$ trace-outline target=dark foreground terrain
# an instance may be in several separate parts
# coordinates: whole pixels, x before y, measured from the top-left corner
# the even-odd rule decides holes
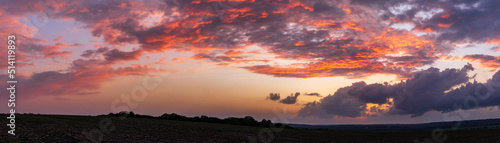
[[[7,133],[9,129],[6,125],[8,121],[5,114],[1,114],[2,119],[0,128],[3,133],[0,136],[0,142],[264,142],[364,142],[416,142],[423,142],[426,138],[428,143],[442,141],[455,143],[466,142],[489,143],[489,142],[500,143],[500,129],[445,130],[440,132],[424,131],[377,132],[357,131],[341,131],[318,129],[291,129],[256,127],[233,125],[208,123],[140,118],[124,118],[108,116],[81,116],[59,115],[36,115],[28,114],[16,115],[16,133],[15,137]]]

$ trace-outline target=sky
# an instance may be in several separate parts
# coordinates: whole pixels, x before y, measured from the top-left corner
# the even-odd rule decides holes
[[[16,77],[18,81],[16,110],[20,113],[95,115],[124,111],[157,116],[167,113],[175,113],[188,116],[208,115],[221,118],[251,116],[257,119],[270,119],[275,122],[314,124],[376,124],[413,123],[500,118],[500,14],[500,1],[490,0],[271,0],[45,0],[36,1],[21,0],[17,1],[0,1],[0,37],[6,41],[9,35],[16,35]],[[5,71],[8,65],[5,59],[0,66]],[[9,107],[1,106],[0,111],[7,114]],[[0,73],[0,77],[6,80],[7,73]],[[1,48],[0,53],[7,53],[8,48]],[[7,54],[0,54],[0,58],[7,59]],[[1,96],[2,101],[8,100],[6,96]]]

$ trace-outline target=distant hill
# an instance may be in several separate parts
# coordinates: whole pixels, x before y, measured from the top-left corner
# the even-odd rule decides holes
[[[383,124],[361,125],[317,125],[295,124],[286,124],[294,128],[305,129],[326,129],[342,131],[356,131],[379,132],[386,132],[409,131],[431,131],[435,129],[452,130],[468,130],[491,129],[500,129],[500,119],[485,119],[481,120],[473,120],[463,121],[437,122],[417,124]]]

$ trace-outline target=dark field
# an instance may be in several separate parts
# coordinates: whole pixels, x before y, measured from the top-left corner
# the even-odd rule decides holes
[[[4,119],[0,120],[2,133],[0,136],[0,142],[93,142],[89,140],[104,142],[255,142],[348,142],[413,142],[417,139],[422,142],[426,139],[433,140],[433,136],[431,131],[406,132],[376,132],[354,131],[316,130],[310,129],[288,129],[255,127],[221,124],[155,119],[126,117],[122,121],[119,117],[99,116],[41,115],[32,115],[28,114],[16,115],[16,137],[6,133],[8,132],[6,114],[1,114]],[[481,130],[446,130],[442,132],[436,132],[434,137],[437,141],[445,139],[444,142],[466,142],[489,143],[489,142],[500,143],[500,129],[483,129]]]

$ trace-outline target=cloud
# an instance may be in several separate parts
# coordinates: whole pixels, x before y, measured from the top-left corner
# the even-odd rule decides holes
[[[318,93],[306,93],[304,95],[308,96],[312,96],[323,97]]]
[[[495,46],[490,49],[493,51],[500,51],[500,46]],[[499,43],[498,45],[500,45]]]
[[[125,61],[138,60],[144,53],[144,51],[140,50],[136,50],[129,52],[120,51],[119,49],[113,49],[109,51],[108,51],[103,54],[107,62],[114,63],[120,61]]]
[[[500,44],[500,28],[498,10],[499,1],[489,0],[453,1],[361,0],[341,1],[313,0],[275,1],[251,0],[239,0],[237,4],[232,1],[218,1],[206,0],[186,1],[168,0],[162,1],[122,0],[56,1],[31,2],[4,1],[0,2],[0,20],[5,25],[18,25],[14,27],[0,27],[0,36],[4,37],[15,32],[21,39],[20,60],[33,61],[37,59],[67,57],[74,52],[65,48],[77,46],[59,42],[58,38],[51,40],[58,43],[50,44],[47,39],[33,38],[37,27],[30,27],[18,21],[41,13],[51,20],[73,20],[92,32],[92,36],[102,39],[103,44],[111,46],[139,45],[136,49],[129,51],[113,48],[86,50],[80,55],[88,60],[98,60],[106,65],[138,60],[146,53],[161,53],[170,50],[195,53],[190,59],[209,61],[222,66],[233,64],[243,64],[240,67],[254,73],[277,77],[304,78],[341,76],[349,78],[359,78],[376,74],[391,74],[405,78],[416,77],[419,73],[418,68],[431,65],[454,50],[456,44],[467,43],[479,43]],[[383,103],[383,99],[376,95],[360,93],[349,93],[357,96],[338,95],[344,99],[349,99],[339,105],[354,106],[364,103]],[[465,60],[475,60],[492,69],[498,68],[496,60],[487,55],[464,56]],[[250,46],[260,47],[267,57],[260,57],[256,54],[240,52]],[[364,85],[357,83],[354,87],[369,91],[373,88],[383,88],[388,85]],[[401,113],[416,115],[421,114],[424,109],[413,111],[402,109]],[[410,30],[394,28],[395,24],[411,24]],[[331,113],[349,116],[358,116],[362,113],[343,113],[331,110]],[[52,72],[43,74],[66,76],[70,79],[78,80],[65,73]],[[297,95],[285,98],[288,103],[296,102]],[[432,95],[442,92],[437,89]],[[398,99],[394,94],[390,98]],[[0,55],[4,60],[7,55]],[[6,68],[5,62],[0,67]],[[317,102],[318,107],[324,103]],[[438,69],[424,71],[432,72]],[[407,98],[397,100],[402,102]]]
[[[129,52],[122,51],[118,49],[111,49],[107,47],[103,47],[93,50],[85,50],[81,56],[86,58],[97,59],[101,58],[107,62],[106,64],[117,64],[115,63],[130,61],[139,60],[140,57],[146,53],[142,50],[141,49],[135,50],[133,50]]]
[[[287,104],[295,104],[297,101],[297,99],[300,94],[301,93],[297,92],[294,94],[293,93],[289,96],[288,96],[285,98],[279,101],[280,103]]]
[[[488,68],[492,70],[493,71],[495,71],[500,68],[500,57],[498,56],[493,56],[480,54],[477,54],[473,55],[467,55],[462,57],[462,60],[466,60],[472,62],[478,61],[481,65],[484,68]]]
[[[298,112],[299,116],[314,116],[322,118],[331,118],[335,115],[333,114],[327,113],[325,109],[323,108],[319,108],[319,107],[321,103],[316,101],[312,102],[310,102],[305,104]]]
[[[470,43],[498,43],[500,40],[500,26],[497,21],[500,17],[497,13],[499,12],[497,7],[500,5],[500,1],[490,0],[481,0],[459,1],[449,0],[451,1],[411,1],[403,0],[399,1],[395,0],[383,1],[352,0],[351,4],[367,7],[370,9],[376,9],[379,14],[379,19],[391,19],[392,24],[401,23],[410,23],[414,26],[413,30],[423,32],[427,32],[431,35],[435,35],[435,39],[441,42]]]
[[[270,93],[268,97],[265,98],[268,99],[269,99],[273,101],[276,101],[280,99],[280,97],[279,93]]]
[[[222,56],[218,56],[214,54],[216,53],[212,53],[206,54],[208,53],[198,53],[193,56],[194,59],[206,60],[210,60],[209,61],[221,64],[225,64],[233,62],[238,59],[240,59],[240,57],[236,57]]]
[[[137,65],[126,67],[113,68],[111,64],[107,64],[107,62],[102,60],[90,59],[87,60],[79,59],[72,62],[71,66],[65,71],[48,71],[32,74],[28,76],[20,73],[16,78],[18,82],[17,87],[24,90],[19,90],[19,94],[26,95],[25,97],[42,96],[80,95],[98,94],[101,84],[114,78],[127,75],[137,75],[144,76],[148,73],[161,72],[165,70],[161,69],[157,69],[146,66]],[[7,75],[3,75],[3,77],[7,77]]]
[[[275,47],[276,52],[284,58],[291,59],[310,59],[306,62],[298,63],[287,66],[259,65],[255,65],[242,67],[255,73],[271,75],[275,77],[288,77],[303,78],[318,77],[341,76],[357,78],[378,73],[383,73],[399,75],[401,77],[409,77],[412,71],[416,71],[415,67],[431,64],[440,58],[435,54],[449,52],[449,49],[438,45],[434,45],[432,40],[421,39],[420,38],[407,32],[392,30],[387,31],[381,31],[375,34],[380,36],[361,41],[353,39],[336,40],[332,39],[326,42],[320,43],[309,43],[304,43],[310,47],[306,48],[295,48],[292,46]],[[405,53],[405,55],[397,55],[398,52]],[[320,37],[329,37],[327,36],[317,36]],[[318,44],[318,47],[313,46]],[[352,45],[348,47],[345,45]],[[309,35],[305,33],[303,35]]]
[[[435,15],[429,19],[421,22],[420,26],[424,26],[431,27],[442,33],[437,38],[441,40],[445,40],[455,42],[491,42],[498,41],[500,29],[500,26],[497,21],[500,17],[497,13],[499,12],[497,6],[500,6],[500,2],[493,0],[475,0],[471,1],[457,1],[435,2],[437,4],[444,6],[445,11],[441,14]],[[439,24],[446,25],[445,27],[439,26]],[[434,26],[438,24],[438,27]]]
[[[467,73],[474,68],[469,64],[460,69],[446,69],[442,71],[436,68],[430,68],[426,70],[415,72],[413,77],[405,81],[391,85],[386,83],[382,84],[367,84],[363,82],[354,83],[350,86],[344,87],[337,90],[334,94],[326,96],[319,101],[311,102],[305,105],[299,112],[299,116],[308,116],[331,117],[335,116],[352,117],[370,116],[380,112],[398,115],[410,115],[414,117],[422,115],[427,112],[432,111],[450,112],[460,109],[468,110],[474,108],[496,106],[500,105],[500,71],[495,74],[492,78],[485,83],[468,82],[470,78]],[[471,104],[472,100],[475,104]]]
[[[65,44],[60,42],[53,44],[48,43],[48,40],[33,38],[38,28],[34,26],[30,26],[19,21],[20,17],[16,15],[12,15],[6,10],[8,6],[2,5],[0,9],[0,22],[4,25],[0,27],[0,36],[5,37],[14,35],[16,44],[14,45],[17,47],[15,51],[16,53],[16,66],[20,67],[28,65],[33,65],[33,61],[44,58],[56,58],[61,57],[65,58],[74,51],[63,51],[64,48],[72,47],[72,45]],[[0,63],[0,69],[6,69],[9,64],[5,63]],[[7,53],[7,48],[1,48],[0,52]],[[0,56],[0,58],[7,59],[7,54],[4,54]],[[21,8],[26,6],[21,6],[17,8],[23,9]],[[1,3],[8,3],[2,1]]]
[[[46,42],[48,41],[39,39],[17,35],[17,39],[16,39],[19,44],[15,44],[19,47],[24,47],[22,48],[15,49],[18,51],[22,54],[24,54],[25,58],[24,60],[33,60],[45,58],[68,58],[69,55],[73,53],[73,51],[68,50],[64,50],[64,49],[72,47],[79,46],[74,44],[68,44],[59,42],[52,44]]]
[[[62,37],[63,39],[63,36],[59,36],[54,39],[52,40],[55,41],[56,41],[56,42],[60,40]]]
[[[344,76],[352,78],[357,78],[379,73],[394,74],[404,77],[410,77],[409,73],[419,67],[431,64],[439,59],[437,55],[446,54],[452,50],[446,43],[439,43],[433,36],[418,36],[411,32],[395,29],[381,23],[389,20],[361,6],[384,5],[376,8],[396,6],[405,1],[399,2],[395,1],[374,3],[366,1],[354,1],[350,4],[345,2],[300,0],[288,1],[240,1],[235,5],[229,2],[197,1],[122,1],[111,0],[98,2],[92,1],[60,2],[61,7],[54,4],[47,5],[58,9],[46,12],[49,18],[56,19],[65,19],[70,18],[87,26],[92,32],[93,36],[102,38],[105,44],[117,45],[134,44],[139,44],[141,48],[134,52],[126,53],[122,51],[110,50],[106,58],[111,62],[137,60],[142,51],[151,53],[169,50],[190,51],[197,53],[191,58],[199,60],[208,60],[218,65],[241,64],[247,64],[243,68],[255,73],[281,77],[307,78],[312,77]],[[250,55],[242,56],[240,50],[250,45],[254,45],[265,48],[266,52],[275,57],[263,59]],[[276,59],[293,60],[292,64],[286,65],[262,64],[262,62],[271,61]],[[33,7],[23,7],[26,11],[37,12],[42,11]]]
[[[103,48],[99,48],[95,50],[88,50],[84,51],[84,53],[80,56],[87,58],[89,58],[97,56],[105,53],[109,51],[109,48],[107,47],[101,47]]]

